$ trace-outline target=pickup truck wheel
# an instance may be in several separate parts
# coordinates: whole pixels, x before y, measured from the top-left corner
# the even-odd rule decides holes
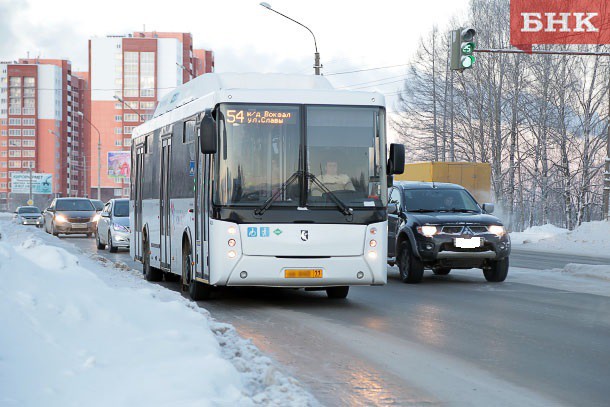
[[[509,265],[509,258],[507,257],[501,260],[489,261],[489,267],[483,269],[484,276],[488,282],[502,282],[506,279],[508,271]]]
[[[436,275],[447,275],[450,273],[451,269],[452,268],[446,267],[439,267],[441,268],[437,268],[433,269],[433,273]]]
[[[400,249],[399,258],[400,259],[399,263],[400,277],[402,282],[411,284],[420,283],[423,277],[424,266],[420,259],[419,259],[413,255],[409,242],[403,242]]]

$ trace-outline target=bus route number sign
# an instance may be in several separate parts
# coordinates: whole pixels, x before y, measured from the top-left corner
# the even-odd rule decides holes
[[[275,110],[258,110],[228,109],[226,117],[226,122],[233,125],[238,124],[250,124],[273,125],[295,124],[294,112],[290,112]]]

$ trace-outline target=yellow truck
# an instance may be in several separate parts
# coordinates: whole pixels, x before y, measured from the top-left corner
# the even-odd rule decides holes
[[[475,198],[480,203],[492,203],[491,184],[491,167],[489,163],[457,162],[419,162],[415,163],[406,163],[404,173],[394,175],[394,181],[403,181],[441,182],[458,184],[466,188]]]

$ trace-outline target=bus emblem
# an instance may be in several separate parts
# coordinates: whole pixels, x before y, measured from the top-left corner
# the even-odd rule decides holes
[[[276,235],[279,236],[282,232],[282,230],[281,230],[279,228],[277,229],[276,229],[272,232]]]
[[[308,230],[301,230],[301,240],[303,241],[307,241],[308,239]]]

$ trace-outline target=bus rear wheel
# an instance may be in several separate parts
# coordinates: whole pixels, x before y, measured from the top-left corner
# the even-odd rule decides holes
[[[349,290],[349,286],[340,286],[336,287],[332,287],[326,288],[326,290],[328,298],[335,299],[344,299],[347,297]]]
[[[183,248],[182,260],[183,280],[183,285],[187,285],[190,298],[194,301],[206,300],[211,297],[211,286],[204,283],[199,282],[194,279],[192,271],[192,260],[191,249],[189,245],[185,245]]]
[[[151,266],[150,261],[150,244],[146,241],[143,246],[144,250],[143,257],[143,272],[144,276],[147,281],[160,281],[162,278],[162,272],[158,269]]]

